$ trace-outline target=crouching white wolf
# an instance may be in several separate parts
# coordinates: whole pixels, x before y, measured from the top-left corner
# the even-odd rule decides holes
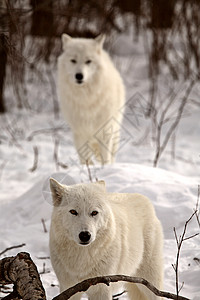
[[[96,39],[76,38],[72,38],[66,34],[62,35],[63,52],[58,59],[58,93],[62,112],[72,130],[75,146],[79,155],[81,163],[91,162],[91,156],[93,155],[103,164],[108,163],[112,163],[118,147],[125,95],[123,83],[119,74],[108,55],[103,49],[104,36],[100,35]]]
[[[137,276],[145,278],[159,289],[162,289],[163,277],[163,260],[162,256],[163,238],[162,231],[160,223],[155,214],[154,208],[148,198],[138,194],[107,193],[104,182],[100,182],[87,184],[78,184],[70,186],[61,185],[52,178],[50,181],[54,207],[52,215],[50,234],[50,251],[52,264],[58,278],[60,285],[60,290],[63,291],[81,281],[91,277],[121,274],[131,276]],[[112,285],[109,287],[103,284],[88,288],[87,294],[90,300],[111,300],[114,293],[118,292],[121,283]],[[130,283],[125,285],[130,300],[154,300],[161,299],[143,286]],[[81,294],[79,292],[70,299],[76,300],[81,299]]]

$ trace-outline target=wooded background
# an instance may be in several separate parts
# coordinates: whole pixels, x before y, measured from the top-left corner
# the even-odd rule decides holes
[[[93,37],[103,32],[109,35],[116,33],[122,33],[130,26],[134,27],[136,36],[142,30],[150,31],[152,35],[152,40],[147,59],[149,63],[149,77],[155,85],[155,79],[159,72],[159,66],[160,62],[164,62],[168,67],[174,79],[178,79],[180,74],[186,78],[193,76],[199,77],[200,55],[200,13],[200,0],[194,0],[120,0],[89,0],[85,1],[75,0],[1,0],[0,5],[0,113],[4,113],[7,109],[4,93],[6,75],[11,78],[16,97],[17,105],[19,108],[27,105],[24,99],[26,93],[24,83],[25,68],[29,67],[30,71],[36,70],[36,65],[42,61],[48,62],[51,58],[55,61],[61,50],[60,39],[61,33],[66,32],[73,36]],[[182,52],[180,56],[175,47],[173,41],[174,37],[182,40]],[[149,114],[151,114],[151,107],[149,107]],[[28,50],[25,55],[25,50],[28,46]],[[150,106],[154,104],[150,102]]]

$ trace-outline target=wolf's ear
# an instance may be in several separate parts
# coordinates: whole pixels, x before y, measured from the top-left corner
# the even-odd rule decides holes
[[[96,181],[95,183],[96,185],[100,185],[105,191],[106,189],[106,185],[105,181],[101,180],[100,181]]]
[[[52,193],[53,205],[55,206],[59,206],[61,204],[62,198],[64,192],[64,188],[63,185],[62,185],[54,179],[52,178],[50,178],[50,188]]]
[[[64,50],[65,49],[67,45],[72,39],[72,37],[65,33],[63,33],[61,37],[62,42],[62,46]]]
[[[103,48],[103,46],[105,39],[105,35],[103,34],[98,35],[95,39],[96,43],[97,41],[98,46],[100,46],[100,48]]]
[[[95,182],[100,185],[105,186],[106,184],[104,180],[100,180],[100,181]]]

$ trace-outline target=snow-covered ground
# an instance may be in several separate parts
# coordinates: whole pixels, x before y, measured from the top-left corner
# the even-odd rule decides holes
[[[30,253],[40,272],[49,299],[59,293],[58,284],[49,260],[48,233],[44,232],[44,221],[48,232],[52,207],[48,182],[48,178],[52,176],[69,184],[82,181],[89,182],[89,176],[87,168],[79,165],[78,157],[74,148],[70,130],[61,117],[55,118],[51,108],[52,101],[47,82],[36,86],[27,81],[29,102],[38,104],[38,109],[33,111],[12,109],[5,115],[0,117],[0,252],[8,247],[25,243],[23,248],[10,250],[0,257],[13,255],[22,250]],[[142,106],[146,104],[149,98],[149,85],[145,54],[140,39],[137,43],[130,42],[129,37],[123,36],[116,43],[114,51],[115,55],[114,59],[122,73],[127,87],[127,102],[120,147],[115,165],[101,167],[97,165],[91,167],[91,174],[94,181],[97,177],[106,181],[108,191],[115,192],[139,192],[149,197],[154,205],[158,216],[162,223],[165,240],[164,248],[165,266],[165,291],[175,292],[175,273],[172,267],[176,260],[177,247],[172,227],[176,228],[178,236],[182,234],[183,228],[186,221],[192,214],[196,206],[199,180],[200,160],[200,124],[199,120],[200,108],[192,101],[186,106],[183,117],[176,133],[176,144],[173,138],[159,161],[158,168],[153,168],[153,161],[155,154],[155,142],[148,130],[152,125],[151,121],[146,118]],[[181,294],[191,299],[200,300],[200,237],[197,236],[183,242],[180,258],[179,267],[180,285],[184,282]],[[186,238],[199,232],[199,226],[195,216],[188,225]],[[167,98],[167,88],[169,84],[164,76],[159,82],[160,95],[162,99]],[[191,94],[191,100],[199,101],[200,87],[198,83]],[[120,58],[116,52],[120,44],[126,45],[127,53],[120,51]],[[183,83],[172,83],[182,91],[184,88]],[[11,92],[7,91],[7,97],[10,102]],[[162,139],[167,131],[167,124]],[[177,95],[181,100],[182,94]],[[47,109],[44,109],[46,100]]]

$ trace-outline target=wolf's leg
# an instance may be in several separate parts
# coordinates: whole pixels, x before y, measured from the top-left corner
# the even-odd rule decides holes
[[[108,287],[103,284],[99,284],[98,286],[91,287],[87,293],[88,295],[89,300],[112,300],[112,291],[110,287]]]
[[[82,293],[78,293],[73,296],[69,298],[71,299],[69,300],[80,300],[81,298]]]
[[[151,242],[149,239],[149,245],[151,249],[145,249],[143,256],[144,256],[143,262],[137,272],[137,276],[140,277],[144,278],[151,283],[157,288],[160,290],[164,289],[163,288],[163,240],[162,231],[159,223],[157,223],[155,230],[154,238]],[[150,300],[160,300],[164,298],[162,298],[157,296],[149,290],[149,289],[142,285],[138,285],[138,288],[145,294],[147,299]]]
[[[116,122],[112,124],[112,130],[107,134],[109,135],[105,135],[104,147],[107,151],[106,153],[102,146],[101,151],[104,160],[106,161],[107,158],[107,163],[114,163],[115,157],[118,150],[120,138],[120,124],[115,121]]]
[[[92,164],[92,159],[94,155],[93,150],[90,144],[89,139],[85,138],[83,138],[83,136],[79,134],[74,134],[74,143],[79,156],[80,162],[82,164],[87,164],[85,163]]]
[[[117,153],[119,146],[120,137],[120,133],[119,132],[115,134],[115,137],[112,142],[111,153],[112,153],[111,156],[111,162],[114,163],[115,159],[115,157]]]
[[[146,297],[139,289],[136,284],[131,283],[127,283],[125,286],[126,291],[128,292],[128,296],[130,300],[151,300],[147,298]]]
[[[112,141],[111,138],[108,142],[107,140],[106,143],[99,143],[99,147],[101,160],[101,164],[103,165],[112,163]]]
[[[73,284],[67,285],[66,284],[64,285],[60,284],[60,293],[61,293],[68,289],[69,287],[74,286],[74,282]],[[82,295],[84,294],[81,292],[79,292],[74,295],[75,296],[70,297],[70,300],[80,300]]]

